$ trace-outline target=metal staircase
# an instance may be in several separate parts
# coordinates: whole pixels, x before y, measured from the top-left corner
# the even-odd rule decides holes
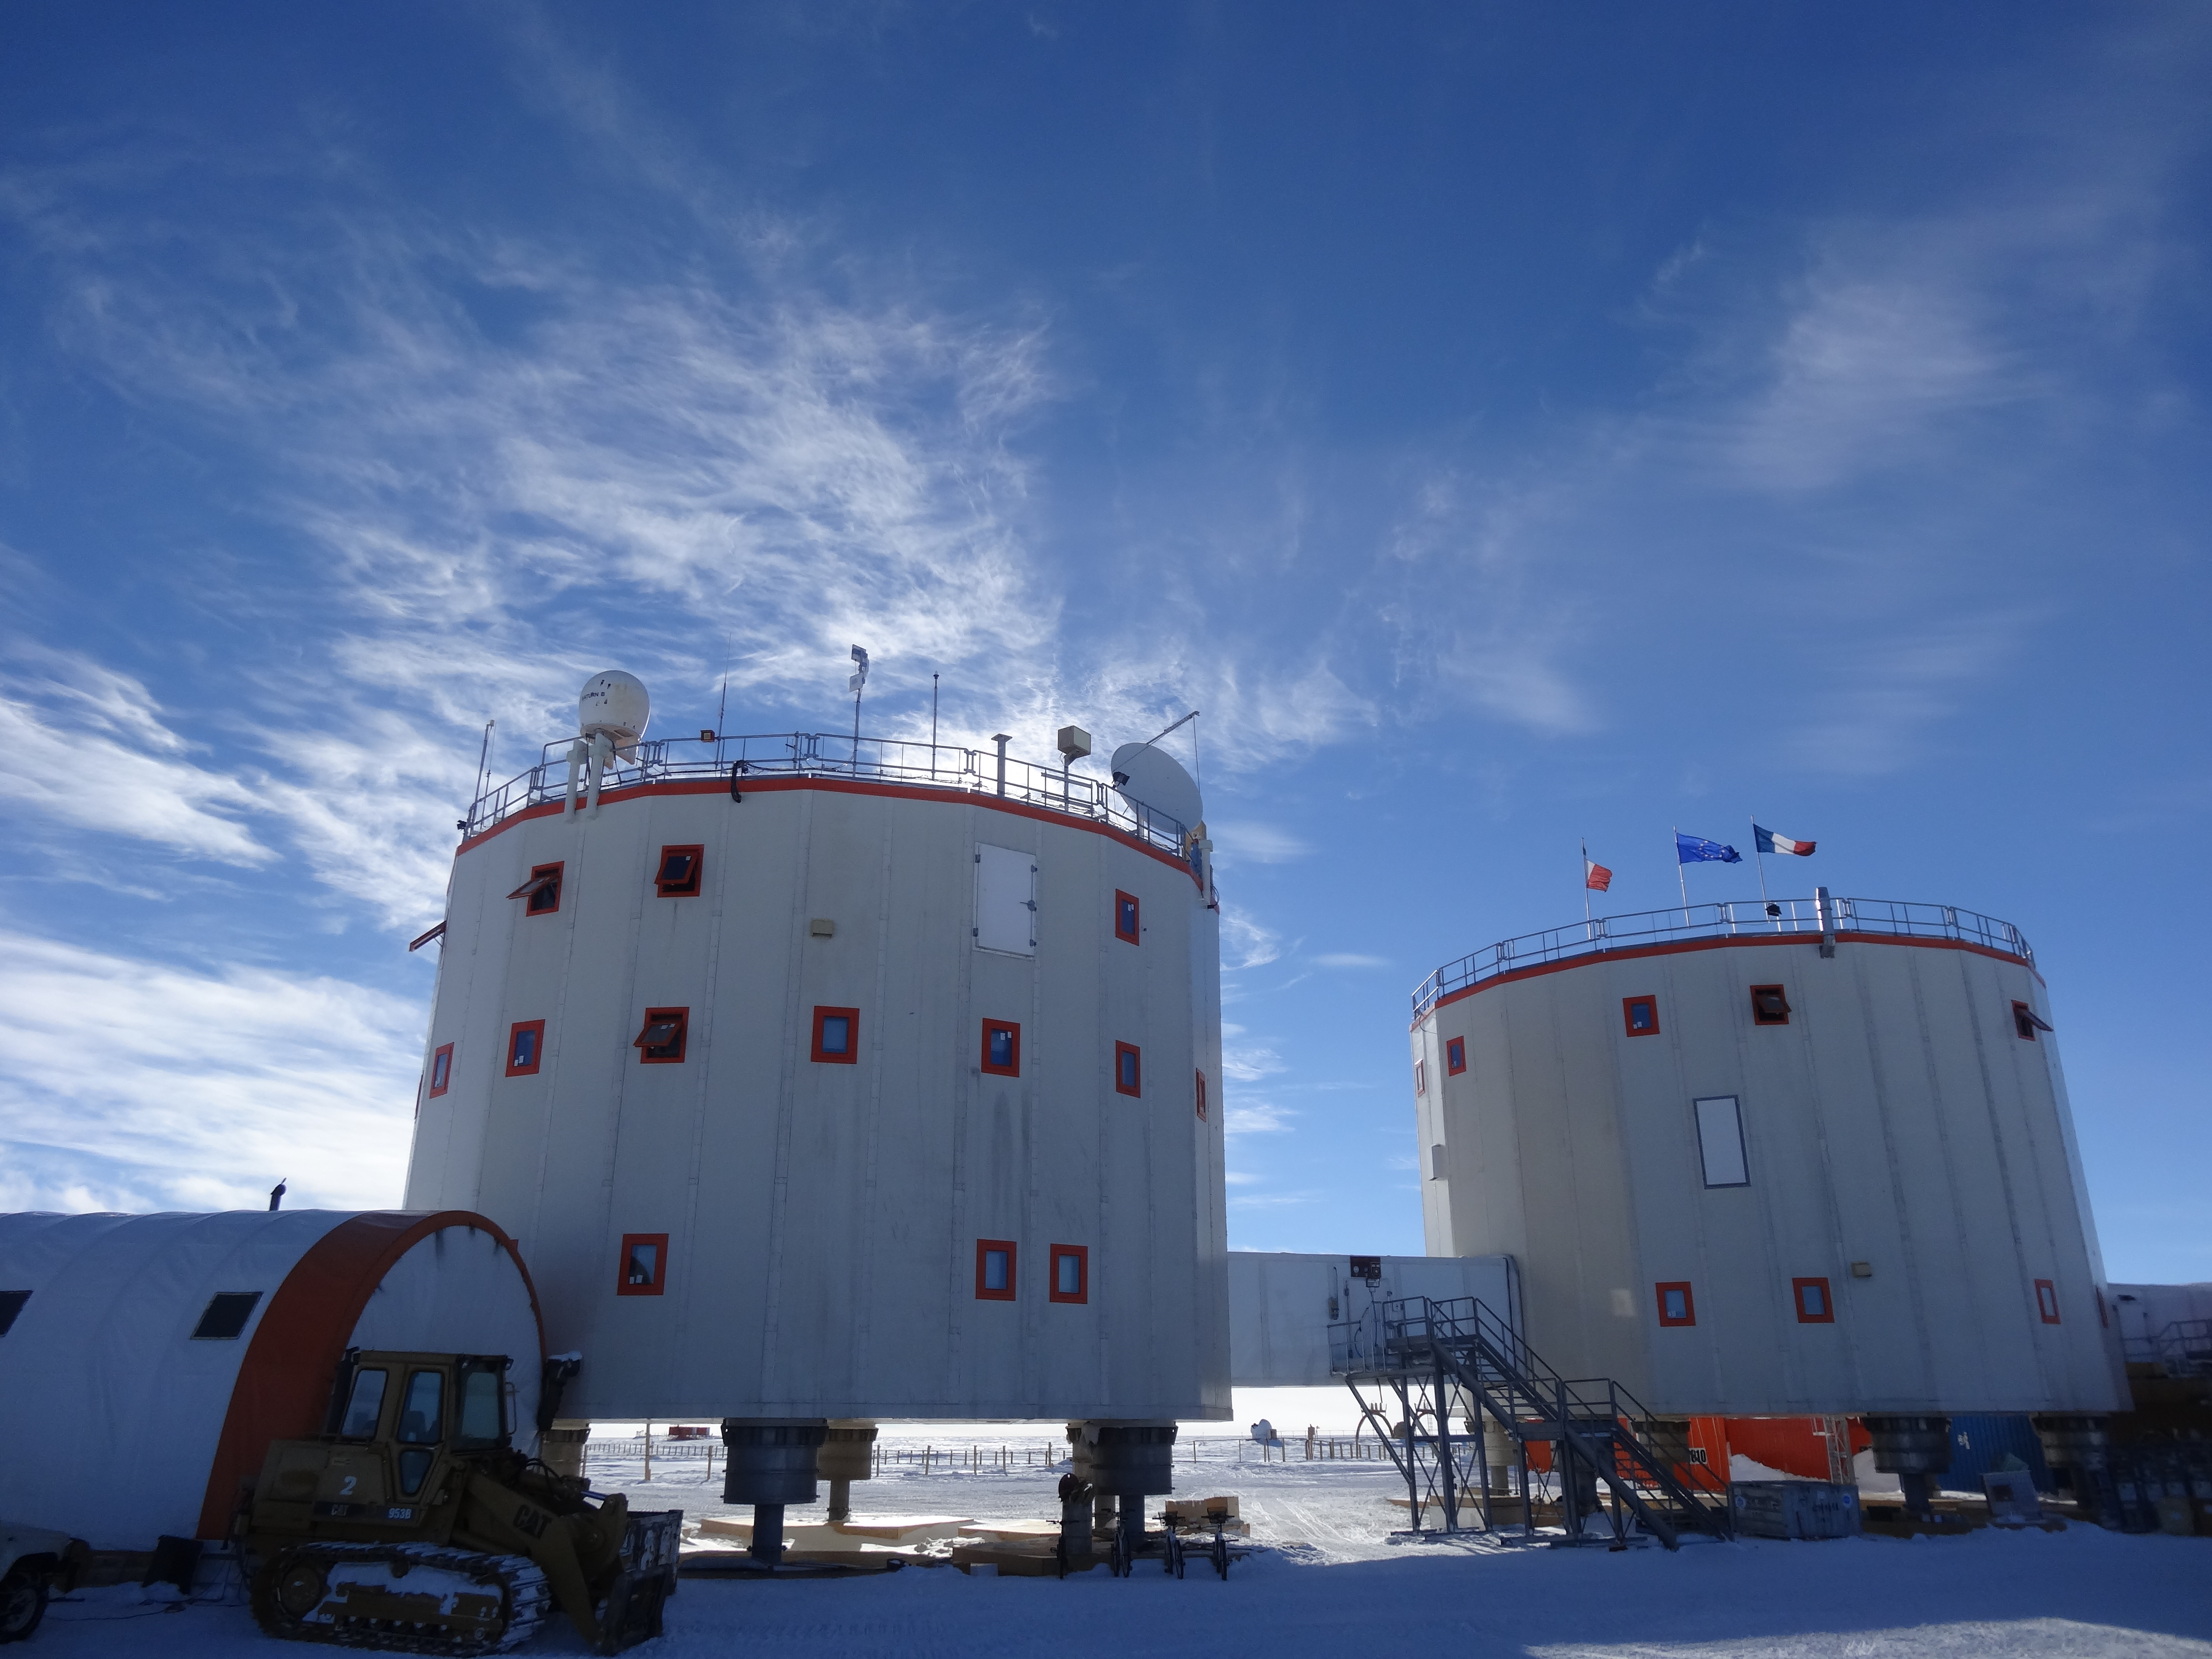
[[[1442,1509],[1444,1533],[1498,1529],[1500,1508],[1517,1508],[1523,1535],[1535,1534],[1536,1509],[1528,1448],[1547,1444],[1566,1539],[1583,1540],[1590,1518],[1603,1517],[1616,1545],[1637,1525],[1673,1550],[1685,1531],[1732,1536],[1732,1509],[1725,1480],[1693,1464],[1680,1426],[1658,1419],[1611,1379],[1565,1379],[1534,1353],[1510,1326],[1475,1297],[1436,1300],[1418,1297],[1376,1303],[1360,1319],[1330,1326],[1332,1370],[1345,1379],[1407,1480],[1413,1527],[1423,1531],[1429,1510]],[[1519,1474],[1517,1500],[1499,1490],[1480,1427],[1486,1414],[1510,1443]],[[1462,1524],[1462,1512],[1479,1510],[1480,1528]],[[1601,1484],[1612,1495],[1609,1507],[1598,1494]],[[1455,1418],[1468,1431],[1453,1433]]]

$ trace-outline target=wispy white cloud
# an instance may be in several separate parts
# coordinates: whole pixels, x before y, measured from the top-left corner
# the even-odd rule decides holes
[[[1267,965],[1280,957],[1284,949],[1280,934],[1258,922],[1247,913],[1224,900],[1220,914],[1224,971],[1243,970]]]
[[[1225,868],[1243,860],[1271,865],[1294,861],[1310,855],[1313,850],[1311,844],[1279,823],[1232,818],[1209,822],[1212,839],[1216,842],[1218,861]]]
[[[1297,1115],[1291,1110],[1271,1103],[1255,1102],[1252,1103],[1233,1103],[1229,1105],[1224,1120],[1225,1133],[1233,1135],[1289,1132],[1292,1127],[1291,1120]]]
[[[10,1014],[0,1025],[0,1139],[9,1146],[9,1202],[22,1207],[74,1207],[100,1196],[160,1207],[228,1207],[257,1204],[279,1177],[290,1178],[292,1202],[339,1207],[388,1206],[399,1200],[424,1013],[420,1004],[327,977],[289,975],[247,968],[203,972],[16,932],[0,933],[0,1000]]]
[[[206,750],[172,729],[169,715],[140,682],[78,654],[46,650],[17,641],[9,670],[0,679],[0,718],[6,721],[10,750],[0,809],[18,820],[143,841],[179,854],[236,866],[262,865],[276,856],[240,820],[262,805],[252,787],[201,763]]]
[[[1383,969],[1392,965],[1389,959],[1372,955],[1352,952],[1328,952],[1313,955],[1306,959],[1314,964],[1326,968],[1359,969]]]

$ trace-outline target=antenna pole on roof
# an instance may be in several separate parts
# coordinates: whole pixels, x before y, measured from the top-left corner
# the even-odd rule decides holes
[[[1192,710],[1147,741],[1144,746],[1150,746],[1183,726],[1198,718],[1200,711]]]
[[[932,738],[932,771],[933,776],[935,770],[935,750],[938,742],[939,730],[939,673],[933,672]]]

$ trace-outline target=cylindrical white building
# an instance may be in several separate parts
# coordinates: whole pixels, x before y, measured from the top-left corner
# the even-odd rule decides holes
[[[511,1238],[479,1214],[291,1211],[137,1215],[0,1214],[0,1422],[7,1425],[0,1468],[0,1514],[71,1532],[99,1549],[149,1549],[158,1536],[227,1538],[243,1484],[258,1478],[271,1440],[311,1438],[323,1431],[339,1358],[348,1348],[498,1355],[510,1358],[518,1445],[533,1444],[544,1351],[531,1280]]]
[[[1218,921],[1202,833],[1100,781],[978,750],[806,736],[641,742],[605,756],[604,786],[569,787],[565,750],[477,805],[454,863],[408,1186],[409,1203],[477,1206],[514,1233],[538,1275],[550,1343],[585,1354],[563,1416],[798,1419],[996,1417],[1169,1421],[1229,1415],[1218,1008]]]
[[[1659,1413],[1750,1415],[2105,1412],[2125,1407],[2126,1387],[2042,978],[2026,943],[2011,926],[1951,907],[1826,898],[1809,902],[1712,906],[1603,920],[1500,944],[1440,970],[1416,994],[1412,1049],[1427,1248],[1433,1255],[1512,1255],[1521,1264],[1527,1340],[1567,1376],[1616,1377]]]

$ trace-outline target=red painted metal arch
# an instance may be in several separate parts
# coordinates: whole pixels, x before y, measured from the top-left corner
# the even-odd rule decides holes
[[[209,1540],[226,1537],[243,1485],[257,1479],[272,1440],[313,1437],[321,1433],[335,1369],[372,1296],[388,1272],[419,1241],[448,1227],[462,1227],[489,1233],[516,1262],[538,1321],[543,1361],[543,1314],[516,1242],[489,1218],[468,1211],[363,1212],[338,1224],[304,1254],[273,1294],[241,1362],[210,1473],[197,1534]]]

